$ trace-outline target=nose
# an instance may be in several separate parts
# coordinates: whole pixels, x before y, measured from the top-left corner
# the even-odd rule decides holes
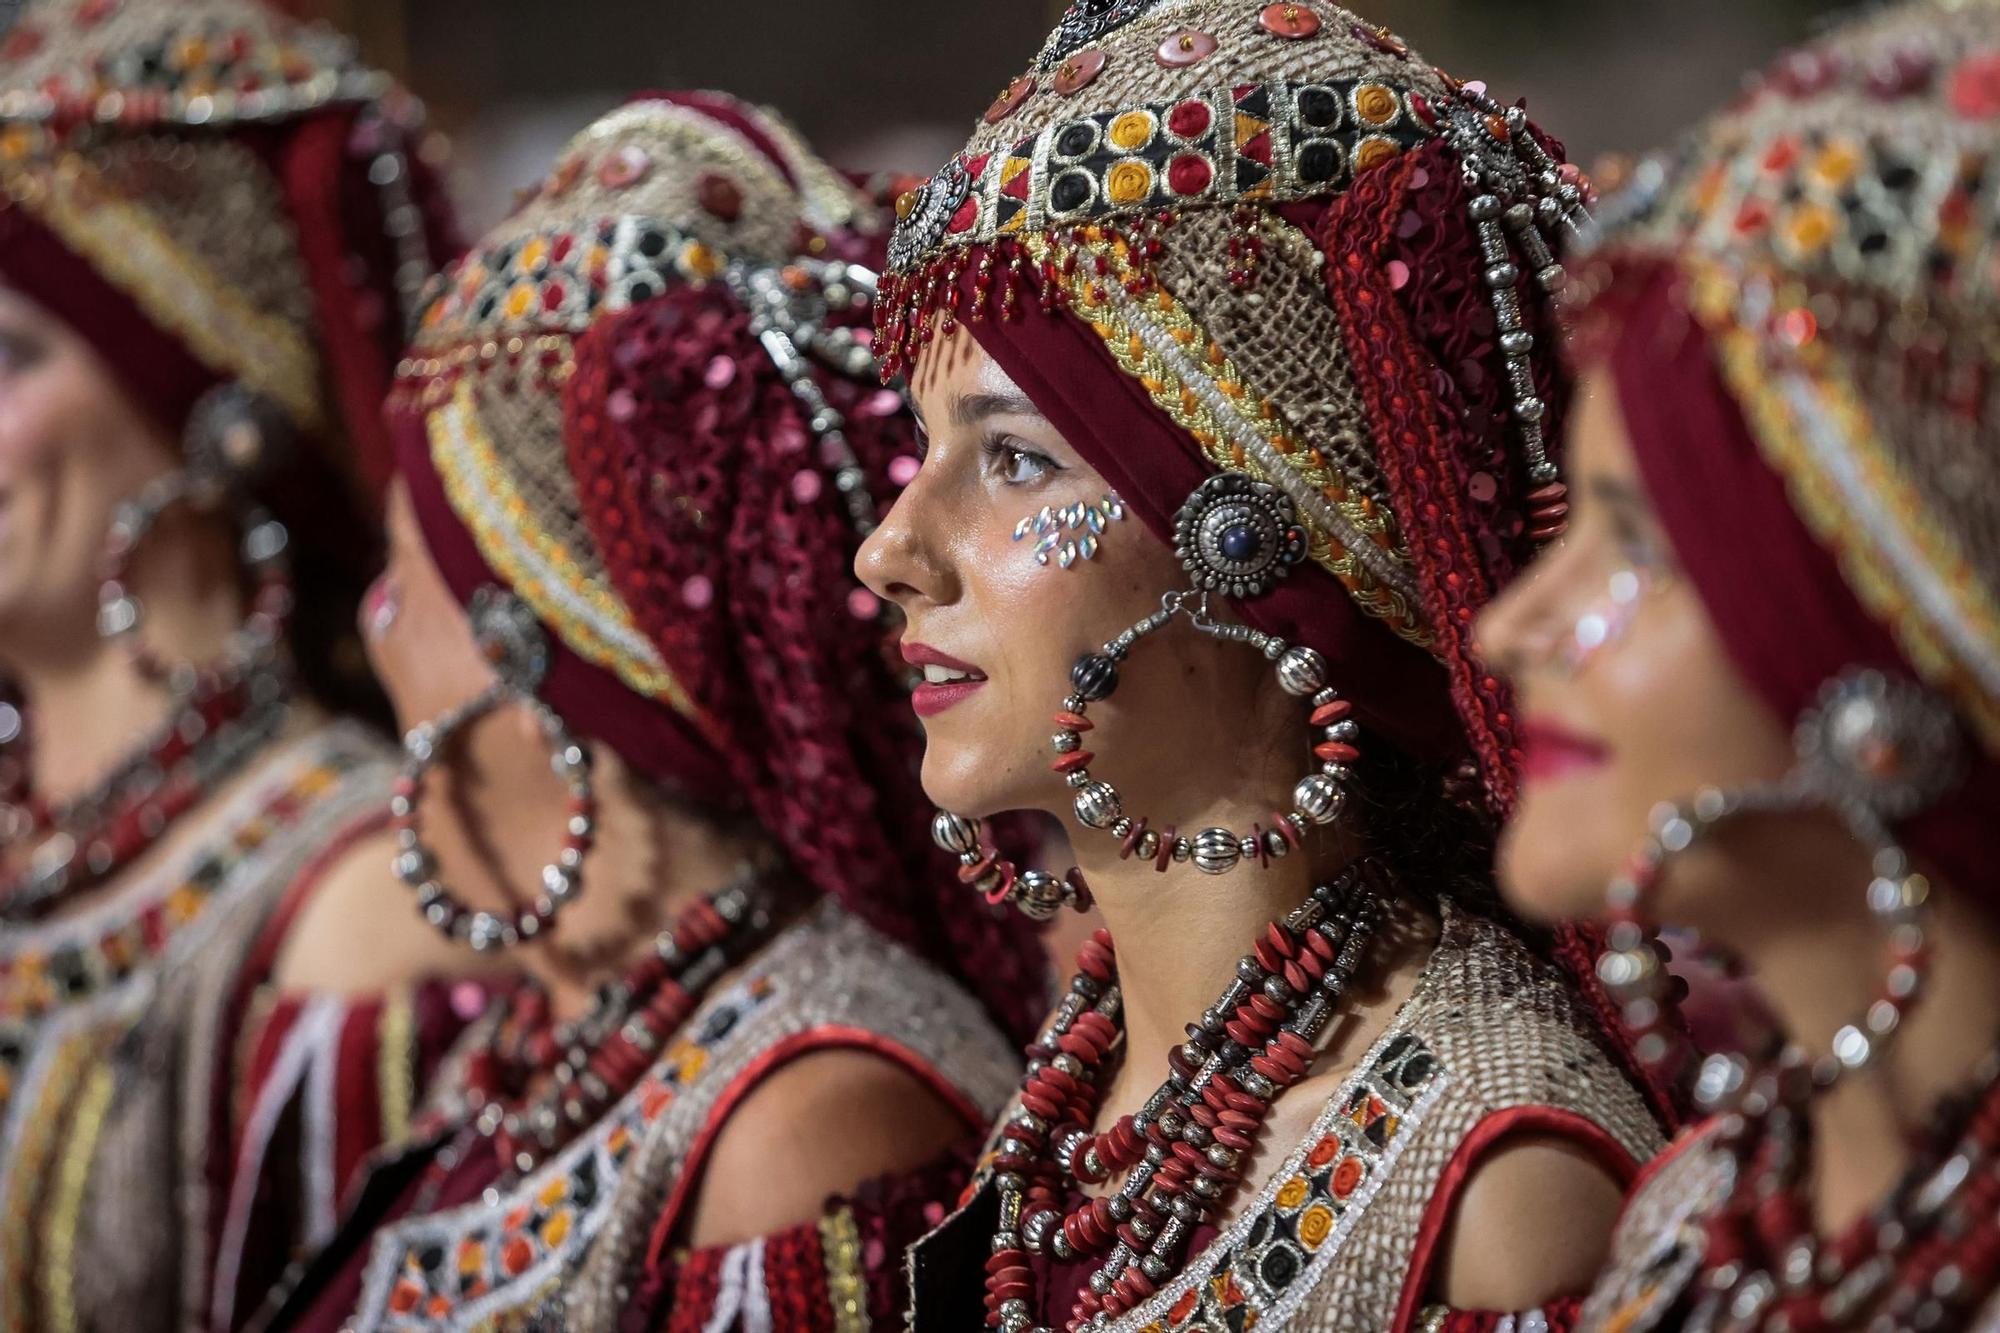
[[[929,536],[938,505],[929,485],[931,469],[927,462],[895,501],[887,515],[859,548],[854,565],[857,578],[878,596],[907,609],[916,602],[947,603],[954,597],[949,563],[939,558],[938,548]]]

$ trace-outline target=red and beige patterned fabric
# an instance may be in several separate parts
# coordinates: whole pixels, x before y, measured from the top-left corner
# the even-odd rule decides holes
[[[412,1146],[382,1163],[380,1182],[272,1327],[318,1332],[552,1326],[581,1331],[642,1327],[732,1327],[729,1311],[770,1310],[773,1329],[846,1333],[899,1310],[900,1242],[926,1223],[927,1172],[832,1207],[816,1222],[732,1250],[679,1254],[670,1242],[716,1135],[741,1100],[784,1064],[812,1051],[867,1050],[914,1073],[959,1109],[970,1132],[999,1107],[1013,1078],[1011,1050],[973,1001],[943,975],[829,901],[780,935],[693,1016],[636,1088],[576,1142],[523,1179],[500,1178],[493,1154],[468,1150],[478,1137],[449,1060]]]
[[[251,0],[23,0],[0,15],[0,279],[39,301],[88,339],[132,395],[176,439],[203,393],[232,381],[281,406],[293,425],[325,446],[327,461],[376,488],[386,480],[390,457],[378,412],[423,287],[447,253],[451,232],[425,153],[419,109],[329,30],[300,25]]]
[[[278,747],[218,809],[197,818],[164,861],[124,883],[85,914],[7,930],[0,939],[0,1188],[7,1232],[0,1253],[0,1326],[15,1330],[204,1328],[231,1133],[228,1111],[246,959],[287,891],[342,829],[385,800],[392,769],[384,746],[355,728],[335,726]],[[306,1238],[286,1216],[266,1239],[286,1256]]]
[[[1437,1317],[1445,1328],[1482,1327],[1470,1312],[1431,1314],[1427,1294],[1458,1192],[1486,1153],[1512,1133],[1539,1133],[1570,1140],[1622,1180],[1630,1180],[1662,1144],[1654,1115],[1605,1050],[1594,1018],[1552,966],[1532,956],[1511,933],[1476,915],[1448,908],[1444,930],[1414,994],[1315,1122],[1236,1219],[1206,1235],[1185,1269],[1106,1326],[1113,1333],[1218,1333],[1261,1326],[1316,1333],[1355,1329],[1423,1330]],[[996,1198],[983,1167],[964,1208],[912,1250],[916,1333],[976,1328],[985,1320],[979,1302]],[[1537,1311],[1546,1329],[1570,1328],[1575,1299]],[[1060,1327],[1070,1303],[1053,1291],[1037,1322]]]

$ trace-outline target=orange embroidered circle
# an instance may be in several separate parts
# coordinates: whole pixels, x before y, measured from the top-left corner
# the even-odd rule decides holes
[[[1301,1177],[1293,1177],[1284,1184],[1277,1193],[1276,1200],[1278,1207],[1287,1210],[1294,1209],[1303,1204],[1309,1195],[1310,1188],[1306,1180]]]
[[[523,283],[515,286],[509,293],[504,306],[504,315],[510,320],[518,320],[524,318],[536,307],[538,300],[535,288],[529,284]]]
[[[1136,161],[1126,161],[1114,166],[1106,176],[1105,187],[1107,199],[1116,204],[1128,204],[1142,201],[1151,194],[1153,186],[1153,174],[1150,168]]]
[[[1394,141],[1380,136],[1373,136],[1361,142],[1355,149],[1353,160],[1356,171],[1369,170],[1398,156],[1401,150]]]
[[[1396,94],[1387,87],[1377,84],[1369,84],[1357,88],[1354,94],[1354,102],[1357,115],[1364,123],[1372,125],[1383,125],[1395,119],[1400,108]]]
[[[1334,1217],[1331,1209],[1322,1204],[1311,1208],[1300,1217],[1297,1228],[1300,1241],[1309,1250],[1316,1250],[1326,1239],[1331,1230]]]
[[[1334,1171],[1331,1182],[1331,1188],[1336,1198],[1346,1199],[1360,1183],[1365,1173],[1365,1169],[1359,1158],[1349,1157],[1342,1161]]]
[[[1142,147],[1152,139],[1156,129],[1156,121],[1151,113],[1143,110],[1125,112],[1113,121],[1108,131],[1108,136],[1113,144],[1122,149],[1135,150]]]
[[[1338,1155],[1341,1149],[1340,1141],[1332,1134],[1323,1137],[1315,1144],[1308,1157],[1306,1163],[1310,1169],[1317,1169],[1324,1166]]]
[[[1787,245],[1801,255],[1815,254],[1829,243],[1837,231],[1838,223],[1831,210],[1821,205],[1807,204],[1793,211],[1782,228]]]
[[[1862,151],[1852,140],[1836,139],[1825,146],[1816,157],[1812,166],[1812,174],[1822,185],[1832,189],[1843,187],[1853,179],[1861,165]]]

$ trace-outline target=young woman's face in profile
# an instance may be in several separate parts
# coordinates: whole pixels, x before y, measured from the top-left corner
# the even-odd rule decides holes
[[[1679,573],[1665,533],[1651,512],[1627,435],[1623,410],[1610,374],[1598,369],[1584,378],[1567,448],[1573,503],[1571,531],[1525,577],[1492,605],[1478,624],[1481,647],[1515,685],[1523,770],[1519,807],[1501,843],[1501,886],[1519,911],[1544,920],[1593,916],[1603,906],[1605,889],[1646,835],[1652,810],[1662,802],[1687,800],[1703,786],[1728,788],[1777,778],[1792,757],[1788,731],[1737,674],[1695,590]],[[1713,905],[1679,901],[1658,904],[1664,917],[1699,924],[1713,917]],[[1672,894],[1708,892],[1682,875],[1666,886]]]
[[[1162,595],[1189,586],[1177,559],[1134,515],[1100,509],[1101,531],[1086,517],[1078,527],[1057,520],[1048,550],[1033,521],[1045,510],[1106,505],[1111,488],[972,338],[961,331],[928,347],[911,381],[927,444],[922,468],[856,559],[860,578],[906,613],[903,654],[928,676],[913,700],[927,733],[924,786],[939,806],[977,817],[1009,809],[1041,809],[1072,818],[1072,793],[1050,767],[1057,756],[1050,741],[1076,659],[1160,608]],[[1152,813],[1156,826],[1226,791],[1283,801],[1287,778],[1270,779],[1266,716],[1276,695],[1279,714],[1295,723],[1275,768],[1294,775],[1307,767],[1307,739],[1260,654],[1206,638],[1178,622],[1132,652],[1113,698],[1091,709],[1086,747],[1102,756],[1091,769],[1119,787],[1128,814]],[[1067,544],[1078,545],[1067,569],[1061,556]],[[1086,534],[1096,552],[1083,555]]]

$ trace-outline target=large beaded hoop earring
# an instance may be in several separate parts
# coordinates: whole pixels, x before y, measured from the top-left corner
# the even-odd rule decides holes
[[[406,760],[392,791],[391,815],[398,846],[392,870],[415,893],[422,916],[444,935],[482,952],[511,947],[541,935],[581,889],[584,860],[595,840],[596,803],[589,753],[558,713],[534,695],[548,672],[550,651],[547,635],[531,608],[518,597],[488,585],[475,592],[469,611],[475,639],[500,678],[472,701],[410,731],[404,741]],[[477,719],[510,703],[528,708],[551,746],[550,767],[569,789],[564,837],[557,857],[542,869],[540,889],[530,903],[505,915],[468,907],[440,880],[437,856],[422,840],[417,807],[423,777],[437,761],[451,738]]]
[[[182,503],[204,512],[232,509],[239,528],[239,560],[252,585],[249,611],[212,674],[233,678],[251,673],[277,655],[293,605],[288,533],[284,525],[248,498],[248,482],[270,465],[291,431],[277,404],[233,382],[207,392],[195,405],[185,434],[186,465],[158,478],[116,510],[105,544],[100,573],[97,627],[102,638],[123,641],[140,673],[179,697],[191,696],[202,686],[205,669],[190,663],[168,663],[141,641],[144,607],[130,587],[130,563],[165,512]]]
[[[1073,664],[1070,693],[1053,719],[1054,772],[1068,784],[1079,821],[1120,839],[1120,858],[1150,860],[1158,873],[1188,862],[1207,875],[1223,875],[1245,864],[1265,868],[1303,846],[1310,830],[1337,822],[1345,807],[1353,765],[1360,757],[1360,730],[1350,703],[1329,685],[1327,663],[1316,650],[1246,626],[1218,622],[1211,613],[1211,595],[1249,600],[1266,594],[1308,556],[1308,541],[1292,500],[1281,489],[1235,472],[1210,477],[1186,501],[1175,519],[1175,550],[1194,587],[1163,595],[1160,609]],[[1182,615],[1199,631],[1226,641],[1244,643],[1264,653],[1285,692],[1308,702],[1318,768],[1296,782],[1288,808],[1274,811],[1269,829],[1257,822],[1246,834],[1216,826],[1186,837],[1172,824],[1160,828],[1126,815],[1118,789],[1090,772],[1097,753],[1085,748],[1085,737],[1096,728],[1087,711],[1116,692],[1121,666],[1139,641],[1165,627]],[[1062,876],[1019,868],[984,846],[978,820],[940,811],[931,826],[935,843],[960,859],[960,879],[996,904],[1011,903],[1032,919],[1046,922],[1065,906],[1088,911],[1092,895],[1081,870],[1073,866]]]
[[[1872,858],[1865,902],[1886,935],[1887,968],[1876,998],[1864,1012],[1838,1030],[1829,1050],[1814,1058],[1793,1046],[1780,1059],[1781,1066],[1805,1069],[1812,1089],[1823,1090],[1875,1061],[1891,1041],[1923,988],[1929,953],[1924,923],[1931,886],[1890,832],[1890,826],[1925,809],[1953,789],[1964,770],[1963,736],[1949,704],[1922,686],[1872,670],[1846,672],[1828,683],[1794,730],[1794,767],[1778,782],[1734,792],[1706,788],[1686,803],[1665,803],[1653,812],[1650,831],[1628,868],[1608,889],[1606,946],[1596,969],[1636,1035],[1635,1056],[1648,1064],[1663,1064],[1673,1052],[1666,1028],[1669,979],[1647,922],[1652,894],[1669,861],[1732,819],[1749,814],[1831,809]],[[1720,1104],[1745,1086],[1749,1072],[1739,1056],[1717,1056],[1705,1067],[1696,1087],[1707,1103]]]

